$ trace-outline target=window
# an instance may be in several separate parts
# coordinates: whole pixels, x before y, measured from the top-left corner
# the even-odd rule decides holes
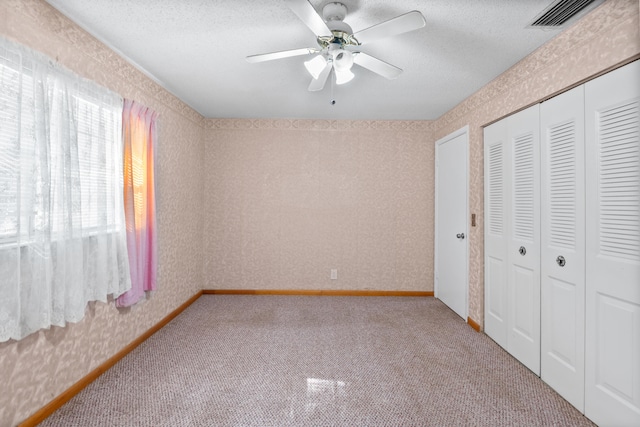
[[[119,296],[131,287],[124,221],[122,163],[122,99],[116,94],[53,64],[47,57],[0,38],[0,341],[19,339],[38,329],[78,321],[83,317],[86,303],[93,300],[106,301],[107,295]]]

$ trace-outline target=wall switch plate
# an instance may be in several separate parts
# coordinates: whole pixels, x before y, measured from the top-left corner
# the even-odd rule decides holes
[[[333,280],[337,280],[337,274],[338,270],[336,269],[331,269],[331,279]]]

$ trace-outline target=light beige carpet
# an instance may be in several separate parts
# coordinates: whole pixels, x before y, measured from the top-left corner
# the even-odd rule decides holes
[[[588,420],[527,369],[505,352],[484,334],[477,333],[443,304],[434,298],[205,295],[45,421],[44,426],[591,426]]]

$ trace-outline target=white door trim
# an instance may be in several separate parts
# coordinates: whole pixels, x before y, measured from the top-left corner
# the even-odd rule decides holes
[[[465,181],[465,222],[464,227],[465,239],[465,269],[464,273],[465,279],[465,310],[463,318],[467,322],[469,311],[469,231],[468,218],[470,218],[469,211],[469,172],[470,168],[469,161],[469,124],[457,130],[446,136],[436,141],[435,154],[435,202],[434,206],[435,210],[434,259],[434,294],[437,299],[438,295],[438,236],[438,223],[439,225],[438,210],[439,184],[438,179],[439,157],[439,147],[443,144],[462,135],[465,135],[466,155],[464,162],[467,178]]]

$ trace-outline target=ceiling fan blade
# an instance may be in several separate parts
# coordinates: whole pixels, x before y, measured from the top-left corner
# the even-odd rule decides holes
[[[303,48],[299,49],[289,50],[262,54],[252,55],[246,57],[247,62],[252,63],[262,62],[296,56],[307,55],[313,54],[319,52],[319,49],[311,48]]]
[[[388,79],[395,79],[401,74],[403,70],[395,66],[362,52],[358,52],[358,53],[354,55],[354,63],[359,65]]]
[[[290,9],[311,29],[316,36],[332,36],[332,32],[327,26],[323,19],[316,11],[310,3],[306,0],[285,0]]]
[[[400,34],[419,29],[426,25],[426,21],[423,15],[418,11],[412,11],[391,19],[354,33],[354,35],[358,41],[362,44],[368,43],[375,40]]]
[[[312,79],[312,80],[308,88],[309,91],[319,91],[323,89],[330,74],[332,67],[332,63],[328,62],[327,64],[320,74],[317,79]]]

